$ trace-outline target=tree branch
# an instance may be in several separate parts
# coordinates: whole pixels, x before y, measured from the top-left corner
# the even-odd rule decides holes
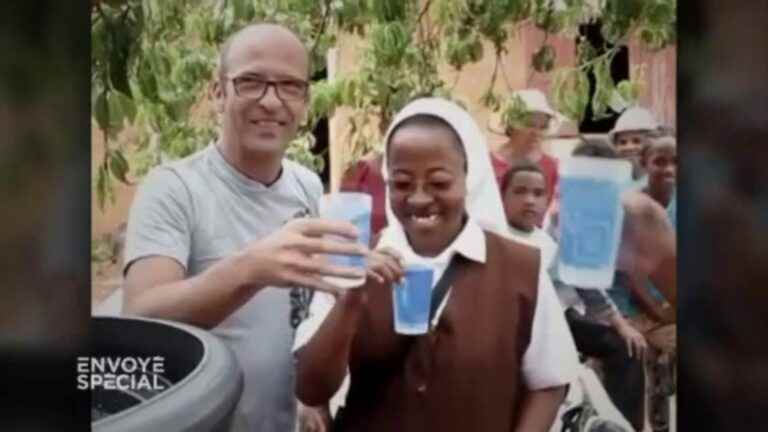
[[[512,92],[513,90],[512,86],[506,73],[505,66],[503,60],[500,56],[500,60],[502,64],[501,70],[501,74],[504,81],[509,91]]]
[[[451,87],[450,91],[453,92],[459,81],[461,74],[462,71],[459,69],[460,70],[456,70],[456,75],[452,84]]]
[[[500,62],[501,58],[500,53],[497,49],[495,60],[495,64],[494,69],[492,73],[491,80],[489,86],[492,92],[495,84],[500,66]]]
[[[105,24],[108,24],[108,19],[103,9],[100,1],[94,5],[100,17],[104,20]]]
[[[320,28],[315,38],[309,55],[310,61],[313,59],[317,48],[319,44],[320,39],[324,33],[330,13],[331,7],[331,0],[327,0],[324,4],[325,8],[322,19]]]
[[[531,66],[530,70],[526,85],[526,87],[530,87],[533,77],[536,72],[535,68]],[[550,34],[549,31],[545,31],[545,35],[543,40],[539,48],[540,51],[544,46],[545,46],[547,41]]]
[[[431,0],[426,0],[424,6],[420,12],[417,18],[417,22],[420,22],[430,7],[431,5]]]

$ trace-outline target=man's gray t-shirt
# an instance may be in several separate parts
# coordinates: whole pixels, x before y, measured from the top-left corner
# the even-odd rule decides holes
[[[137,259],[154,255],[172,257],[185,268],[187,276],[197,275],[219,260],[276,231],[285,223],[295,218],[317,214],[317,202],[324,190],[318,176],[297,163],[284,159],[281,177],[269,187],[248,178],[228,164],[214,144],[186,158],[155,168],[142,183],[131,208],[127,230],[124,269]],[[295,415],[294,392],[294,366],[291,351],[295,324],[291,324],[291,289],[265,288],[211,331],[233,349],[244,371],[245,386],[236,417],[236,430],[280,432],[293,430]]]

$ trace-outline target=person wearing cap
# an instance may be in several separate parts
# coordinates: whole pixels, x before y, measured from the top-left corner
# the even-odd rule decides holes
[[[543,151],[542,146],[544,140],[552,125],[552,120],[558,117],[557,113],[551,107],[544,93],[536,89],[526,89],[514,92],[512,97],[518,96],[525,104],[528,110],[527,123],[526,127],[511,128],[501,124],[500,117],[491,123],[490,130],[495,133],[505,135],[506,141],[492,154],[492,164],[496,177],[499,182],[508,169],[517,162],[524,160],[537,164],[544,173],[547,186],[547,205],[551,200],[559,180],[557,159]]]
[[[638,189],[644,189],[647,185],[647,177],[641,161],[641,155],[644,148],[649,145],[650,139],[659,132],[659,124],[649,110],[638,106],[627,108],[619,117],[608,135],[609,140],[614,146],[619,157],[630,161],[632,165],[633,186]]]

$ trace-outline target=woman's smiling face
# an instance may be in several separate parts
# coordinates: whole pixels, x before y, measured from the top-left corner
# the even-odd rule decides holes
[[[456,237],[462,229],[465,210],[466,182],[466,159],[456,133],[448,125],[411,123],[402,125],[391,136],[388,146],[388,159],[390,202],[393,212],[403,227],[414,252],[424,256],[435,256],[442,252]]]

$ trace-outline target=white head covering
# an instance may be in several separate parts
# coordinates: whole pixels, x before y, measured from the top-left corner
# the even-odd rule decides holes
[[[393,130],[403,121],[418,114],[427,114],[441,118],[454,128],[464,147],[467,159],[466,190],[465,207],[467,214],[483,228],[507,237],[507,224],[499,189],[490,160],[490,153],[483,134],[469,113],[454,103],[441,98],[430,97],[417,99],[410,103],[397,114],[390,125],[385,136],[385,147],[382,166],[382,174],[385,182],[390,178],[387,169],[387,147]],[[389,195],[389,188],[387,185],[386,196],[386,210],[388,225],[383,231],[381,241],[386,244],[395,236],[403,239],[404,233],[402,226],[395,216],[390,204]]]

